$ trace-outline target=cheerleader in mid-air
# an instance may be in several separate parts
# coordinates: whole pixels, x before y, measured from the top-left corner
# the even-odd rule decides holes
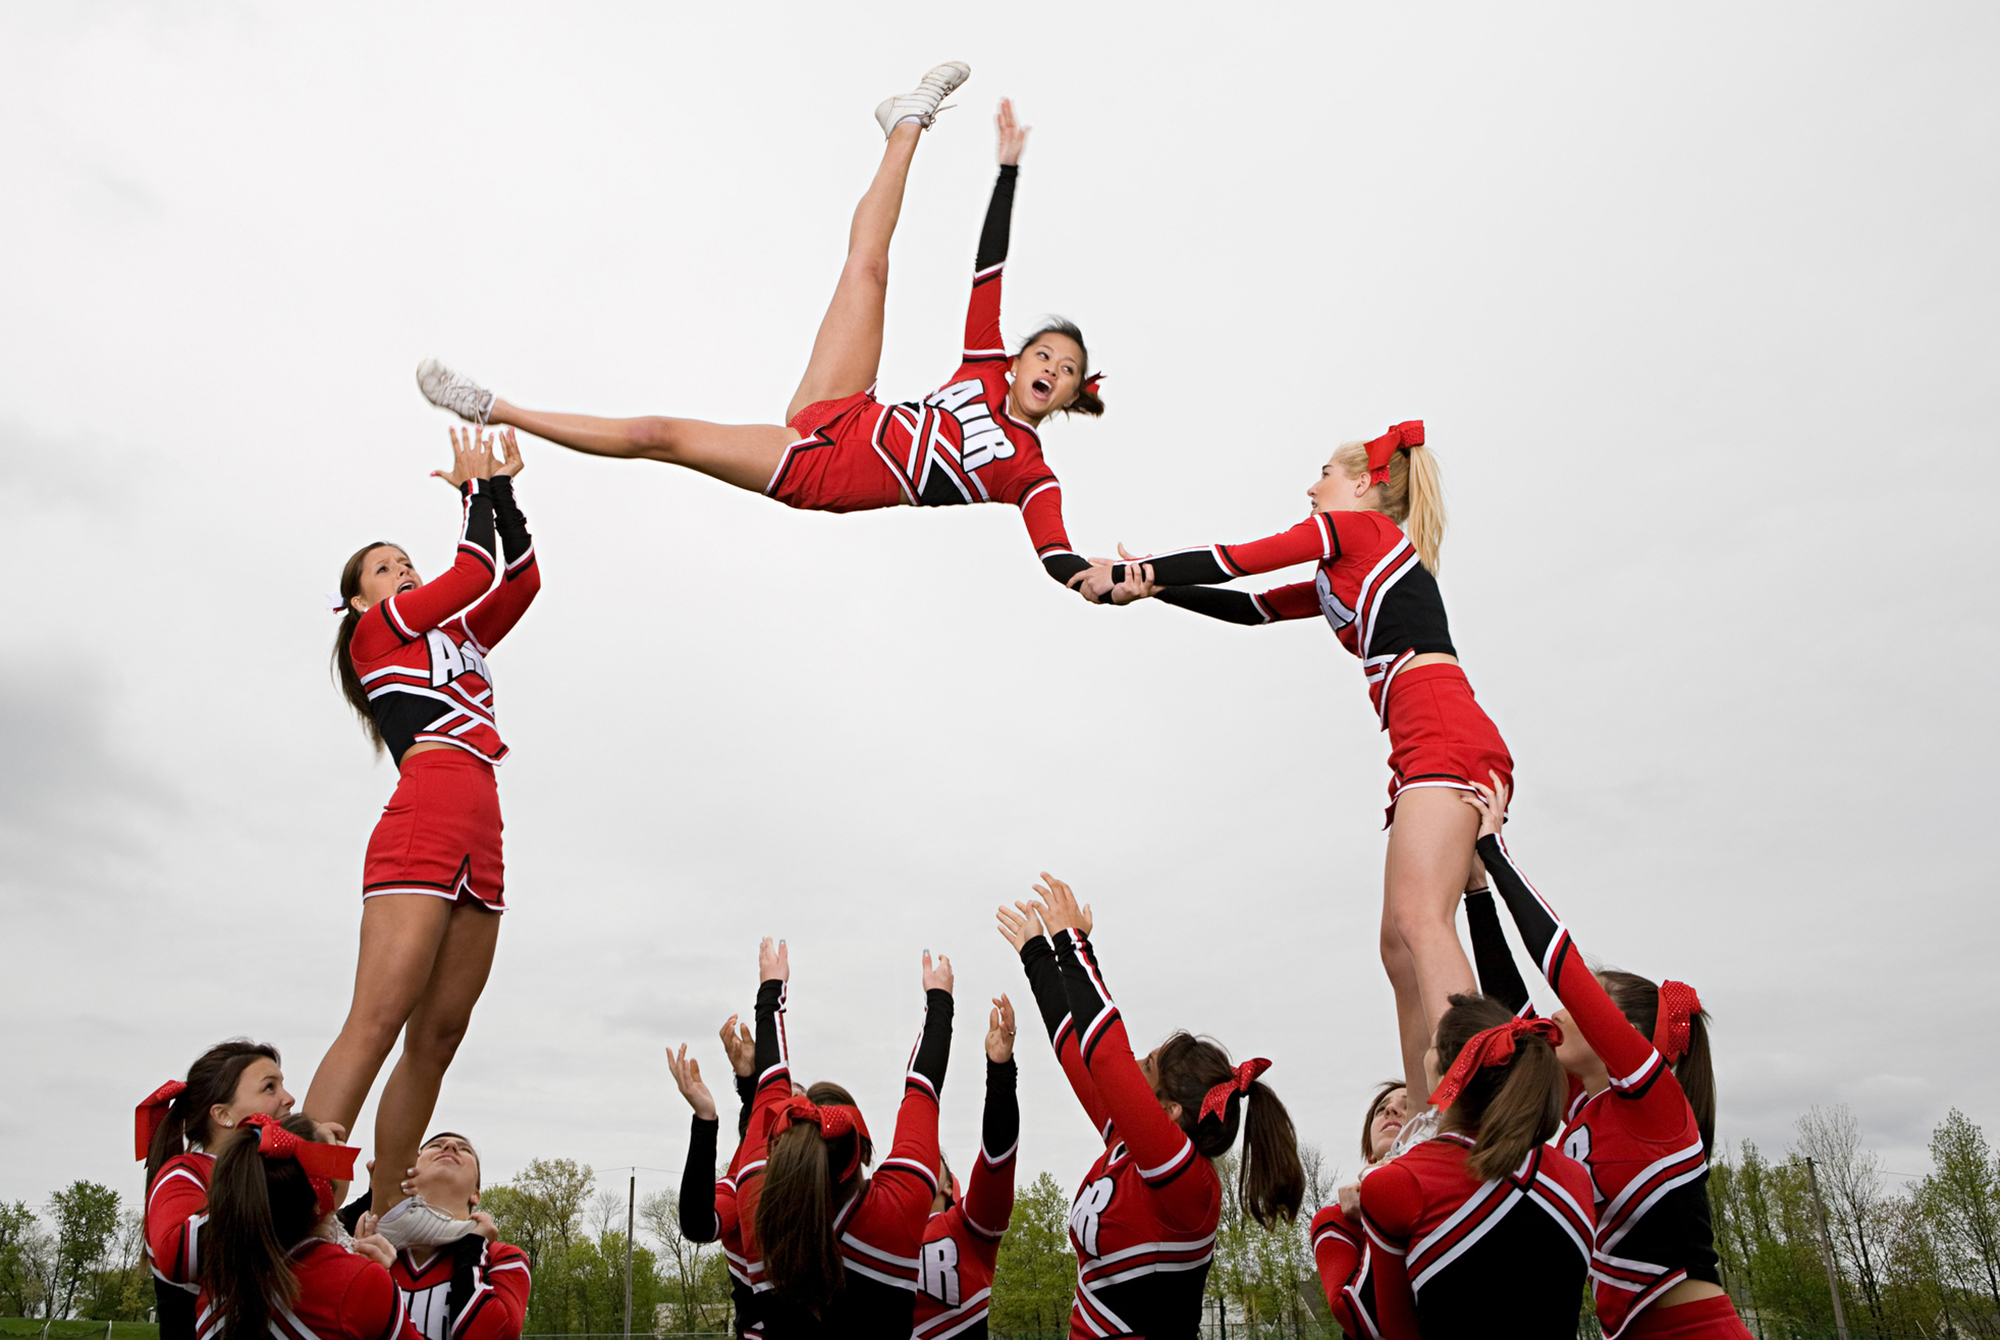
[[[350,1130],[383,1062],[401,1033],[404,1050],[378,1101],[370,1198],[383,1237],[399,1248],[446,1243],[477,1229],[400,1191],[403,1170],[413,1167],[443,1079],[490,971],[504,899],[501,822],[494,767],[508,751],[499,734],[486,658],[532,603],[541,583],[532,543],[512,491],[523,462],[511,432],[502,434],[505,461],[495,461],[491,439],[453,430],[455,468],[436,474],[462,494],[462,522],[455,562],[443,575],[425,583],[402,548],[383,542],[362,547],[344,565],[338,597],[342,614],[333,654],[335,675],[378,749],[387,748],[399,768],[399,782],[369,841],[364,872],[359,961],[351,1012],[314,1076],[305,1101],[307,1113]]]
[[[1149,596],[1227,622],[1256,625],[1324,614],[1342,644],[1362,661],[1371,700],[1391,746],[1382,954],[1395,994],[1406,1081],[1412,1093],[1421,1092],[1425,1056],[1450,995],[1475,991],[1473,972],[1457,934],[1454,911],[1474,866],[1474,818],[1455,797],[1492,770],[1512,779],[1512,756],[1460,669],[1435,576],[1445,519],[1438,468],[1419,421],[1410,421],[1373,440],[1341,445],[1306,492],[1313,510],[1307,520],[1277,535],[1240,545],[1213,545],[1093,568],[1079,583],[1088,598],[1124,603]],[[1318,565],[1317,577],[1257,594],[1210,585],[1305,563]]]
[[[1013,1056],[1016,1022],[1011,1000],[1004,994],[993,1000],[985,1046],[988,1061],[980,1150],[963,1185],[940,1157],[939,1184],[919,1256],[919,1280],[912,1340],[986,1340],[991,1291],[1000,1244],[1009,1224],[1015,1193],[1015,1174],[1020,1120],[1016,1066]]]
[[[1065,883],[1045,874],[1036,891],[1043,901],[998,908],[999,929],[1020,954],[1060,1063],[1105,1146],[1076,1195],[1068,1225],[1080,1266],[1070,1329],[1073,1336],[1194,1336],[1225,1193],[1213,1163],[1245,1136],[1236,1193],[1246,1213],[1267,1227],[1297,1215],[1305,1180],[1291,1119],[1273,1091],[1258,1078],[1271,1063],[1260,1058],[1233,1065],[1215,1042],[1177,1031],[1142,1059],[1134,1056],[1119,1009],[1105,988],[1090,939],[1094,919]]]
[[[1555,1016],[1565,1039],[1555,1054],[1570,1078],[1561,1147],[1586,1165],[1599,1199],[1593,1269],[1597,1317],[1605,1337],[1749,1340],[1750,1335],[1721,1286],[1706,1187],[1714,1127],[1715,1093],[1706,1014],[1693,987],[1670,979],[1661,985],[1625,971],[1592,972],[1566,926],[1519,872],[1501,836],[1507,798],[1505,780],[1497,776],[1465,798],[1479,817],[1478,850],[1531,955],[1564,1004]]]
[[[146,1163],[145,1250],[153,1273],[160,1340],[194,1340],[200,1247],[208,1217],[208,1193],[217,1153],[251,1115],[285,1118],[291,1114],[295,1099],[285,1088],[278,1051],[270,1045],[239,1038],[212,1046],[190,1066],[185,1081],[169,1081],[136,1106],[136,1157]]]
[[[843,512],[907,505],[928,506],[991,502],[1017,506],[1048,575],[1065,584],[1088,566],[1070,547],[1062,515],[1060,484],[1044,460],[1038,429],[1054,413],[1100,415],[1104,410],[1081,331],[1069,320],[1048,319],[1009,358],[1001,328],[1001,290],[1018,162],[1027,134],[1004,99],[998,116],[1000,169],[980,239],[960,367],[948,383],[921,401],[884,405],[873,397],[882,347],[889,250],[917,142],[945,97],[970,76],[969,66],[951,62],[931,70],[914,93],[883,102],[876,115],[888,137],[884,160],[852,219],[847,260],[801,381],[779,424],[727,425],[673,416],[619,419],[522,409],[430,359],[418,367],[419,386],[431,402],[477,424],[505,424],[589,454],[654,460],[679,465],[797,508]]]
[[[394,1252],[382,1238],[369,1236],[347,1242],[335,1216],[358,1150],[332,1142],[331,1132],[301,1113],[281,1120],[258,1114],[245,1119],[246,1135],[230,1142],[215,1162],[206,1242],[201,1257],[197,1328],[200,1340],[241,1340],[242,1336],[282,1340],[424,1340],[410,1325],[401,1295],[387,1271]]]

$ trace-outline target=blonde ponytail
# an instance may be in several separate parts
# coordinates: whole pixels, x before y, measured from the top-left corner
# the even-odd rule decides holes
[[[1421,444],[1393,452],[1389,460],[1387,481],[1371,488],[1370,507],[1402,526],[1423,565],[1435,575],[1439,570],[1441,545],[1447,519],[1440,470],[1434,454]],[[1342,444],[1333,456],[1336,464],[1352,478],[1366,478],[1369,472],[1366,442],[1355,441]]]

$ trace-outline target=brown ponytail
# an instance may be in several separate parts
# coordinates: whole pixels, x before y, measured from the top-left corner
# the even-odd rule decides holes
[[[1716,1096],[1706,1010],[1690,1014],[1688,1051],[1673,1065],[1673,1071],[1693,1111],[1705,1152],[1713,1147]],[[1638,975],[1621,971],[1606,971],[1597,975],[1600,983],[1634,1028],[1650,1040],[1654,1037],[1657,1026],[1660,991],[1656,983]]]
[[[1422,564],[1435,575],[1439,571],[1441,546],[1447,519],[1440,470],[1435,455],[1422,444],[1391,453],[1387,481],[1373,486],[1369,506],[1403,527]],[[1342,444],[1334,453],[1334,460],[1349,477],[1366,478],[1369,472],[1366,443],[1355,441]]]
[[[1505,1063],[1476,1070],[1444,1115],[1444,1128],[1476,1137],[1467,1159],[1467,1168],[1484,1181],[1514,1172],[1535,1147],[1550,1139],[1560,1127],[1565,1073],[1546,1039],[1532,1034],[1517,1038],[1513,1057]],[[1479,1032],[1513,1023],[1514,1012],[1481,994],[1453,994],[1436,1031],[1436,1047],[1439,1070],[1447,1072],[1465,1045]]]
[[[295,1159],[265,1159],[255,1138],[232,1140],[216,1160],[211,1179],[199,1267],[200,1283],[223,1314],[223,1335],[241,1340],[259,1340],[267,1335],[272,1307],[296,1303],[300,1287],[288,1261],[291,1248],[312,1234],[320,1219],[316,1195],[306,1172]],[[293,1114],[280,1125],[303,1140],[318,1141],[316,1123],[303,1114]]]
[[[1234,1146],[1240,1122],[1244,1138],[1237,1189],[1238,1200],[1246,1212],[1267,1228],[1296,1216],[1304,1198],[1305,1178],[1292,1119],[1271,1087],[1253,1080],[1245,1094],[1230,1097],[1221,1118],[1201,1119],[1201,1108],[1210,1089],[1234,1076],[1234,1068],[1227,1053],[1218,1043],[1179,1030],[1162,1043],[1156,1056],[1158,1096],[1181,1106],[1180,1124],[1201,1155],[1213,1161]]]
[[[832,1220],[848,1199],[861,1176],[860,1169],[872,1161],[872,1143],[857,1130],[831,1140],[810,1122],[799,1122],[782,1131],[771,1144],[750,1228],[763,1248],[766,1277],[780,1296],[817,1314],[827,1308],[844,1285],[844,1269]],[[856,1106],[851,1095],[840,1085],[824,1082],[811,1085],[806,1096],[818,1106]],[[834,1169],[852,1167],[856,1170],[843,1181],[836,1180]]]
[[[347,604],[341,616],[331,657],[331,671],[349,705],[359,718],[377,753],[383,752],[386,743],[372,715],[367,693],[354,667],[350,651],[351,640],[362,615],[351,604],[360,591],[360,577],[365,560],[372,551],[381,547],[400,548],[389,542],[377,541],[364,546],[353,554],[343,567],[338,591]]]
[[[190,1066],[185,1080],[186,1089],[172,1101],[150,1141],[146,1165],[146,1184],[149,1192],[164,1163],[196,1144],[213,1151],[214,1142],[209,1115],[213,1107],[230,1105],[245,1068],[260,1056],[281,1065],[277,1048],[240,1037],[214,1045]]]

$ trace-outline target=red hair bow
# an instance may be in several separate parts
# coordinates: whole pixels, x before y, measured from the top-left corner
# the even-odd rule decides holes
[[[1230,1078],[1218,1083],[1207,1092],[1201,1108],[1200,1119],[1206,1119],[1211,1116],[1221,1119],[1225,1118],[1227,1104],[1232,1097],[1247,1093],[1250,1085],[1272,1065],[1271,1061],[1264,1058],[1253,1058],[1235,1067]]]
[[[1390,462],[1396,452],[1424,445],[1425,437],[1423,420],[1414,420],[1397,424],[1381,436],[1366,443],[1365,447],[1370,483],[1383,483],[1388,480]]]
[[[1427,1100],[1440,1110],[1450,1107],[1478,1071],[1487,1067],[1507,1064],[1513,1059],[1519,1041],[1530,1036],[1543,1038],[1552,1048],[1560,1045],[1563,1038],[1562,1029],[1553,1020],[1544,1018],[1526,1019],[1518,1018],[1476,1034],[1461,1049],[1446,1075]]]
[[[315,1192],[318,1212],[322,1217],[338,1207],[331,1182],[351,1179],[359,1151],[356,1147],[327,1144],[304,1139],[284,1128],[279,1119],[257,1112],[244,1118],[242,1125],[257,1129],[258,1152],[266,1159],[294,1159],[306,1173]]]
[[[816,1125],[825,1139],[836,1139],[851,1133],[858,1134],[851,1160],[838,1176],[841,1182],[853,1175],[860,1165],[862,1140],[872,1139],[858,1109],[843,1105],[819,1106],[803,1095],[797,1095],[779,1110],[771,1132],[774,1137],[798,1123]]]
[[[162,1085],[135,1107],[135,1158],[143,1163],[148,1157],[153,1137],[166,1117],[167,1111],[173,1100],[186,1091],[186,1084],[175,1079]]]
[[[1096,371],[1085,378],[1082,384],[1082,390],[1093,395],[1100,395],[1100,385],[1104,374]]]
[[[1691,1019],[1704,1009],[1694,988],[1683,982],[1667,980],[1660,987],[1656,1026],[1652,1040],[1653,1045],[1670,1065],[1685,1056],[1691,1044]]]

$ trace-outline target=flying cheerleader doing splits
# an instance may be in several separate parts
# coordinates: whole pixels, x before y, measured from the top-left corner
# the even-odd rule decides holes
[[[541,583],[532,543],[512,490],[523,463],[512,432],[502,434],[505,461],[495,461],[490,438],[453,429],[454,469],[434,473],[462,494],[462,525],[455,562],[445,574],[426,584],[402,548],[381,542],[358,549],[344,567],[338,600],[342,616],[333,654],[335,674],[378,749],[386,747],[399,767],[399,782],[369,841],[364,872],[360,950],[351,1012],[315,1074],[304,1104],[307,1112],[349,1130],[399,1033],[405,1046],[378,1103],[370,1193],[382,1236],[397,1247],[442,1244],[478,1230],[400,1191],[401,1171],[414,1165],[442,1083],[490,971],[504,899],[501,822],[494,769],[508,751],[498,732],[486,659],[532,604]]]
[[[944,98],[970,76],[969,66],[952,62],[932,69],[914,93],[884,102],[876,115],[889,139],[882,164],[853,216],[847,260],[800,383],[780,424],[726,425],[672,416],[617,419],[522,409],[431,359],[418,368],[418,383],[428,400],[477,424],[506,424],[588,454],[656,460],[692,469],[797,508],[843,512],[907,505],[930,506],[993,502],[1017,506],[1048,575],[1066,584],[1089,566],[1072,550],[1063,521],[1060,484],[1043,458],[1038,428],[1054,413],[1102,414],[1103,408],[1081,330],[1068,320],[1050,319],[1009,358],[1000,323],[1002,277],[1018,163],[1029,129],[1018,124],[1010,102],[1002,101],[998,118],[1000,169],[979,243],[960,367],[949,382],[921,401],[884,405],[873,395],[882,349],[889,252],[917,142]]]
[[[1453,920],[1457,899],[1473,876],[1475,821],[1453,796],[1492,771],[1512,781],[1512,759],[1498,731],[1476,701],[1453,646],[1435,575],[1445,520],[1438,470],[1419,421],[1408,421],[1371,441],[1341,445],[1308,490],[1310,518],[1279,534],[1244,544],[1212,545],[1092,568],[1078,583],[1087,598],[1121,604],[1149,597],[1227,622],[1252,625],[1324,615],[1344,647],[1361,659],[1376,716],[1390,738],[1389,832],[1381,939],[1383,959],[1395,993],[1406,1081],[1412,1093],[1424,1091],[1424,1058],[1451,995],[1474,992],[1476,983]],[[1257,593],[1212,589],[1212,584],[1307,563],[1317,564],[1316,578]]]

